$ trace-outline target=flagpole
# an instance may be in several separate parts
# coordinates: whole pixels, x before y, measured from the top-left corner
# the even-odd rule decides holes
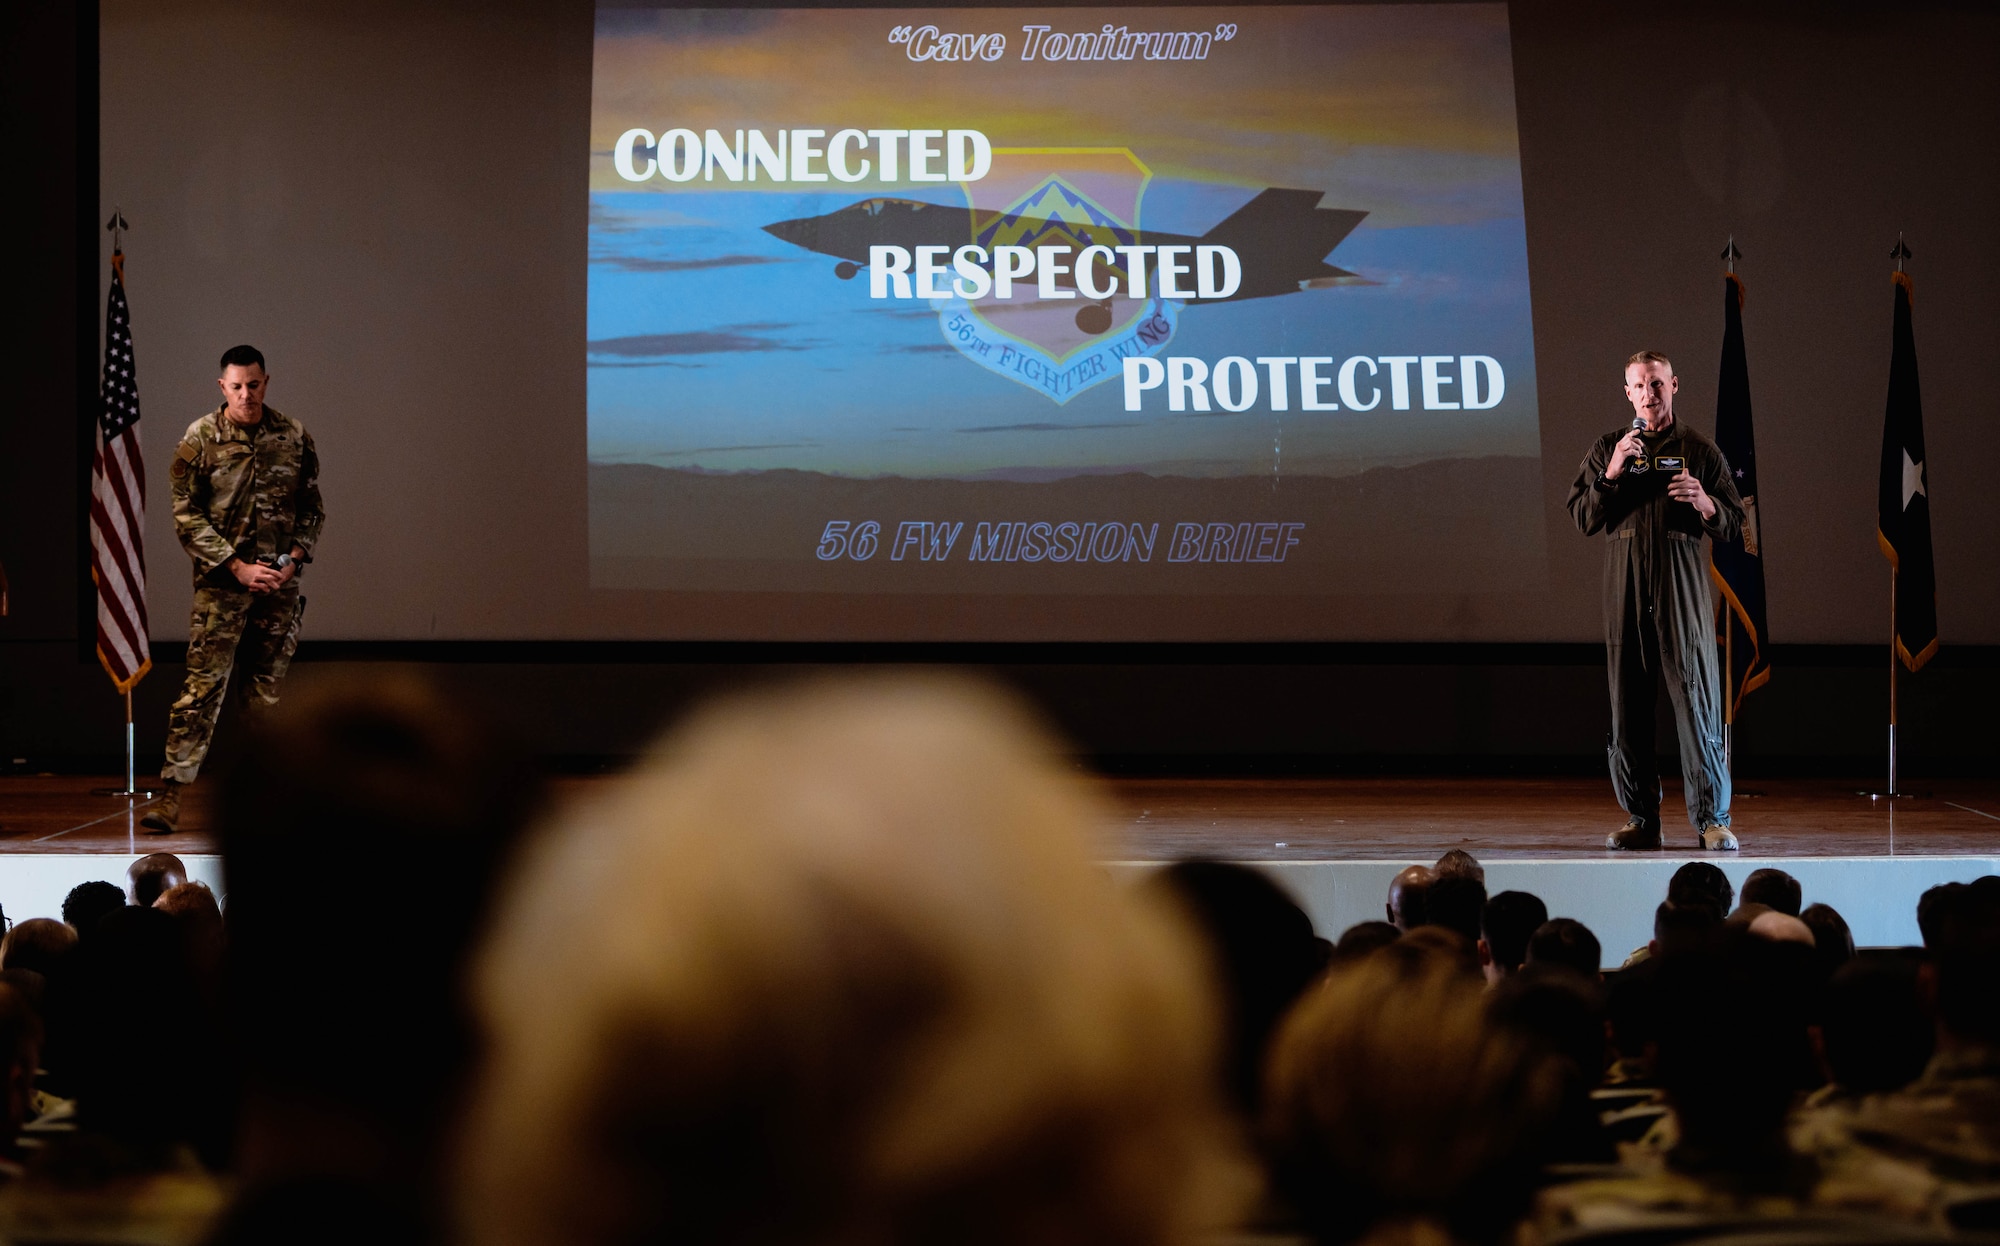
[[[157,795],[156,790],[139,788],[136,784],[136,748],[132,688],[151,666],[150,661],[127,681],[121,680],[115,672],[112,677],[121,684],[124,713],[125,781],[123,788],[92,788],[92,795],[128,799],[149,799]],[[113,239],[112,261],[115,281],[122,281],[122,233],[130,225],[122,215],[122,206],[114,205],[114,212],[106,227]]]
[[[1898,599],[1900,565],[1898,560],[1891,560],[1891,568],[1889,670],[1889,692],[1887,782],[1885,790],[1864,792],[1872,800],[1924,799],[1930,794],[1923,792],[1907,792],[1900,789],[1898,736],[1899,716],[1899,647],[1900,641]],[[1896,274],[1905,272],[1905,260],[1913,255],[1907,247],[1903,234],[1899,231],[1898,240],[1891,252]]]

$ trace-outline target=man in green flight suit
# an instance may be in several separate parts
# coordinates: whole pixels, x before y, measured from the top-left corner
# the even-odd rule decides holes
[[[1610,770],[1617,798],[1630,819],[1606,839],[1608,849],[1661,849],[1661,787],[1655,752],[1656,683],[1664,676],[1678,726],[1687,814],[1704,850],[1735,850],[1739,846],[1730,828],[1731,782],[1723,744],[1714,603],[1703,536],[1726,541],[1738,534],[1745,515],[1727,461],[1711,439],[1674,419],[1678,379],[1665,355],[1645,350],[1627,360],[1625,390],[1635,415],[1629,429],[1604,433],[1586,456],[1568,495],[1568,509],[1584,534],[1606,536],[1603,601],[1611,707]]]
[[[295,649],[304,600],[297,579],[318,540],[324,518],[317,481],[318,462],[312,439],[300,423],[265,404],[269,380],[263,356],[253,346],[239,345],[222,355],[220,381],[224,404],[191,424],[175,451],[169,471],[175,532],[192,560],[195,582],[186,682],[170,713],[162,777],[166,788],[141,818],[149,831],[177,831],[182,787],[194,780],[207,753],[233,665],[240,656],[245,668],[238,686],[244,701],[253,706],[272,706]]]

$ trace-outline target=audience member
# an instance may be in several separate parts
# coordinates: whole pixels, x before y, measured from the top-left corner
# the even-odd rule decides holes
[[[2000,1180],[2000,877],[1987,876],[1932,909],[1931,961],[1920,969],[1919,992],[1929,996],[1934,1025],[1934,1053],[1920,1077],[1900,1090],[1867,1098],[1855,1108],[1848,1126],[1849,1146],[1826,1146],[1831,1174],[1822,1191],[1822,1202],[1936,1222],[1952,1198],[1988,1190]]]
[[[701,712],[594,806],[544,832],[513,879],[476,977],[492,1048],[471,1112],[460,1209],[479,1243],[795,1242],[1182,1242],[1235,1216],[1245,1188],[1213,1086],[1213,1013],[1195,940],[1141,889],[1120,889],[1096,863],[1092,834],[1109,815],[1010,702],[953,682],[903,676],[736,699]]]
[[[168,853],[154,853],[135,860],[128,869],[127,893],[133,905],[152,906],[164,892],[189,882],[185,866],[178,856]]]
[[[1432,869],[1436,878],[1459,877],[1470,878],[1484,887],[1486,876],[1484,868],[1473,855],[1462,849],[1452,849],[1441,856]]]
[[[213,1017],[207,1013],[178,923],[157,909],[128,906],[98,918],[81,942],[61,993],[68,1009],[64,1033],[66,1068],[83,1128],[127,1146],[138,1164],[167,1164],[176,1145],[192,1144],[213,1162],[225,1156],[229,1106],[222,1092],[221,1054]]]
[[[1518,891],[1504,891],[1488,899],[1481,914],[1479,952],[1489,982],[1496,982],[1519,971],[1526,962],[1528,942],[1534,931],[1549,919],[1546,906],[1540,898],[1530,893]]]
[[[1967,883],[1953,881],[1936,885],[1926,890],[1920,897],[1917,908],[1917,919],[1923,944],[1929,950],[1937,947],[1937,933],[1947,913],[1959,902],[1969,896],[1970,889]]]
[[[1554,1188],[1542,1195],[1541,1228],[1546,1232],[1654,1211],[1735,1217],[1794,1215],[1807,1205],[1819,1171],[1814,1163],[1791,1150],[1785,1132],[1787,1112],[1810,1056],[1796,947],[1750,937],[1741,927],[1723,927],[1707,942],[1646,963],[1656,973],[1659,992],[1658,1075],[1674,1113],[1665,1151],[1651,1164],[1645,1151],[1635,1153],[1633,1175]]]
[[[1655,911],[1653,940],[1647,947],[1652,956],[1666,955],[1676,950],[1700,944],[1713,936],[1723,920],[1722,914],[1699,898],[1683,904],[1670,900],[1662,902]]]
[[[1471,983],[1484,983],[1475,944],[1455,930],[1436,924],[1427,924],[1409,932],[1381,953],[1400,964],[1412,964],[1419,961],[1434,961],[1445,966]]]
[[[1389,888],[1386,909],[1386,920],[1406,933],[1426,923],[1427,918],[1426,907],[1427,893],[1436,879],[1435,873],[1429,866],[1413,865],[1402,870],[1392,878]]]
[[[1831,906],[1823,903],[1816,903],[1801,910],[1800,918],[1808,926],[1813,936],[1821,981],[1830,980],[1834,973],[1856,956],[1856,949],[1850,928],[1840,913]]]
[[[1601,1124],[1591,1096],[1607,1069],[1606,1021],[1604,988],[1595,977],[1585,977],[1566,966],[1541,964],[1508,976],[1494,987],[1488,1004],[1496,1025],[1524,1036],[1561,1062],[1563,1093],[1545,1159],[1559,1163],[1611,1163],[1617,1156]]]
[[[1604,1081],[1607,1086],[1650,1087],[1656,1084],[1655,1067],[1659,1029],[1657,973],[1660,961],[1656,956],[1622,969],[1608,984],[1606,1003],[1607,1025],[1615,1057]]]
[[[1225,1082],[1246,1118],[1254,1120],[1261,1098],[1261,1077],[1269,1040],[1281,1018],[1304,989],[1326,966],[1331,946],[1316,936],[1307,913],[1266,875],[1243,865],[1192,859],[1177,863],[1153,876],[1190,915],[1212,951],[1225,1008]]]
[[[224,921],[218,904],[211,890],[205,883],[194,881],[180,884],[161,894],[151,906],[173,918],[179,925],[197,981],[204,996],[212,1005],[220,1005],[225,946]]]
[[[1404,933],[1394,925],[1383,921],[1365,921],[1352,926],[1342,933],[1333,950],[1329,963],[1346,963],[1370,954],[1399,940]]]
[[[15,924],[0,941],[0,968],[33,970],[46,978],[58,976],[61,966],[75,949],[79,938],[75,928],[65,922],[44,918],[31,918]]]
[[[1745,905],[1761,904],[1787,916],[1795,918],[1799,916],[1802,903],[1802,889],[1798,880],[1780,868],[1764,867],[1753,871],[1745,880],[1740,893],[1741,902]]]
[[[1753,936],[1774,942],[1791,943],[1808,948],[1815,948],[1815,937],[1810,927],[1799,918],[1775,911],[1767,911],[1754,918],[1748,925],[1748,930]]]
[[[538,780],[475,716],[453,707],[425,682],[400,677],[357,680],[287,694],[221,790],[219,826],[229,907],[227,958],[232,1039],[242,1055],[243,1096],[238,1128],[238,1196],[215,1240],[222,1243],[292,1240],[308,1225],[318,1240],[396,1243],[438,1239],[445,1218],[444,1143],[477,1049],[463,979],[498,875],[537,798]],[[393,864],[367,877],[364,916],[301,900],[300,884],[323,874],[359,827],[389,849]]]
[[[64,900],[61,909],[62,920],[81,935],[86,934],[97,918],[127,906],[127,898],[123,889],[117,885],[106,881],[89,881],[73,887]]]
[[[1601,976],[1602,949],[1594,934],[1582,923],[1569,918],[1556,918],[1544,923],[1530,937],[1526,960],[1529,965],[1544,963],[1566,966],[1589,978],[1595,979]]]
[[[1278,1162],[1279,1189],[1298,1210],[1316,1241],[1329,1246],[1359,1241],[1448,1242],[1480,1246],[1508,1241],[1529,1200],[1562,1094],[1561,1066],[1520,1035],[1490,1026],[1477,984],[1438,955],[1406,954],[1419,938],[1453,939],[1443,928],[1425,927],[1381,953],[1336,969],[1323,988],[1308,995],[1288,1018],[1274,1047],[1266,1125]]]
[[[1935,1033],[1920,992],[1920,963],[1915,957],[1885,955],[1850,961],[1833,974],[1824,995],[1817,1042],[1828,1084],[1815,1097],[1819,1103],[1902,1089],[1922,1073],[1934,1051]]]
[[[1725,917],[1732,911],[1734,893],[1726,874],[1718,867],[1706,861],[1691,861],[1679,867],[1670,880],[1667,900],[1677,906],[1704,904],[1713,909],[1718,921]]]
[[[0,1181],[20,1175],[22,1154],[16,1143],[22,1127],[33,1117],[34,1085],[42,1039],[42,1023],[32,1002],[10,984],[0,983]]]
[[[1430,886],[1426,899],[1426,924],[1442,926],[1463,936],[1469,946],[1476,950],[1481,938],[1481,921],[1487,898],[1483,885],[1465,873],[1440,877]]]

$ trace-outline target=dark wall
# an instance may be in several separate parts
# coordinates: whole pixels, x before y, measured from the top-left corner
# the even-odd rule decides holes
[[[1978,10],[1877,5],[1824,7],[1617,6],[1531,3],[1513,6],[1531,253],[1537,293],[1558,289],[1577,304],[1536,318],[1545,407],[1594,403],[1584,373],[1625,339],[1632,306],[1657,307],[1663,324],[1713,326],[1718,282],[1684,257],[1718,248],[1725,230],[1744,228],[1752,297],[1798,309],[1770,319],[1752,345],[1763,392],[1823,403],[1846,440],[1865,439],[1886,368],[1886,260],[1854,243],[1907,200],[1911,178],[1927,188],[1910,213],[1950,236],[1982,239],[1961,254],[1919,256],[1954,277],[1922,286],[1920,348],[1956,350],[1966,324],[1990,315],[1995,263],[1991,228],[1966,230],[1964,217],[1991,214],[1996,167],[1994,79],[1950,67],[1991,64],[1993,22]],[[1041,702],[1086,750],[1112,765],[1176,768],[1596,768],[1607,718],[1599,659],[1590,646],[1235,646],[1211,651],[1133,647],[977,650],[365,646],[306,642],[297,679],[343,679],[378,661],[415,662],[489,705],[545,754],[581,760],[626,755],[666,718],[705,691],[823,659],[895,658],[982,663]],[[120,749],[122,708],[88,651],[79,514],[79,395],[89,396],[102,294],[96,283],[95,129],[88,18],[54,4],[9,6],[0,18],[8,148],[30,194],[5,196],[15,329],[0,344],[15,400],[0,422],[0,558],[12,580],[12,614],[0,622],[0,767],[102,764]],[[1737,739],[1744,772],[1839,769],[1871,774],[1882,758],[1887,684],[1881,651],[1829,645],[1779,648],[1776,680],[1753,698]],[[1987,711],[2000,687],[1993,649],[1954,647],[1949,631],[1941,658],[1905,683],[1906,773],[1991,773],[2000,731]],[[1805,230],[1777,229],[1766,131],[1810,135],[1815,127],[1882,153],[1880,167],[1828,167],[1826,151],[1796,144],[1778,154],[1792,196],[1826,186]],[[141,756],[155,761],[180,670],[169,647],[135,697]],[[1784,532],[1785,557],[1848,584],[1853,533]],[[1812,347],[1834,322],[1872,315],[1883,322],[1881,358],[1827,358]],[[1823,459],[1799,445],[1785,474],[1796,481],[1872,479],[1873,462]],[[1637,143],[1630,165],[1579,166],[1572,152],[1599,149],[1621,129],[1674,139],[1670,150]],[[1947,598],[1988,602],[1995,577],[1941,547]],[[1933,441],[1979,437],[1978,396],[1932,405]],[[1913,72],[1896,57],[1896,29],[1925,21],[1933,59]],[[1653,189],[1685,199],[1665,233],[1643,197]],[[1810,276],[1779,292],[1758,275],[1758,264]],[[176,549],[153,549],[155,577],[183,573]],[[1962,49],[1940,62],[1941,31],[1963,30]],[[1940,133],[1935,119],[1957,113],[1962,129]],[[1720,134],[1714,167],[1700,154]],[[1561,557],[1594,558],[1581,542]]]

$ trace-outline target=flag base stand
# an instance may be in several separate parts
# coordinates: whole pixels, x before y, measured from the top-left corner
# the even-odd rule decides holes
[[[129,689],[124,693],[125,709],[125,734],[126,756],[125,785],[121,788],[104,787],[91,789],[91,796],[132,799],[143,798],[149,800],[160,794],[160,789],[138,787],[135,780],[135,739],[132,715],[132,698]]]
[[[1898,763],[1897,732],[1894,716],[1896,712],[1896,681],[1895,658],[1892,646],[1891,663],[1891,721],[1888,740],[1888,781],[1885,789],[1877,790],[1864,789],[1856,794],[1875,802],[1905,800],[1923,800],[1931,798],[1931,793],[1901,789],[1898,780]]]

